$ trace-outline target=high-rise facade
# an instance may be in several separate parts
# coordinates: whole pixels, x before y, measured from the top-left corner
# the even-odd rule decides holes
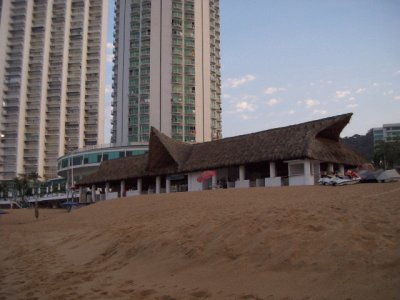
[[[393,123],[391,124],[383,124],[383,126],[379,128],[372,128],[374,142],[374,146],[380,142],[387,142],[396,141],[400,139],[400,123]]]
[[[106,40],[108,0],[0,0],[1,11],[0,24],[0,95],[1,99],[0,130],[1,137],[0,150],[0,180],[12,179],[19,174],[37,173],[44,179],[57,177],[57,158],[75,149],[103,143]]]
[[[159,130],[177,140],[189,142],[201,142],[221,138],[220,44],[219,0],[116,0],[114,38],[115,36],[114,50],[115,58],[113,84],[113,101],[112,142],[123,145],[148,141],[151,125]]]

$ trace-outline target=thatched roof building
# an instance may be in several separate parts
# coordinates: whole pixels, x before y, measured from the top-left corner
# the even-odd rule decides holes
[[[194,144],[189,144],[177,141],[170,138],[153,127],[151,133],[148,154],[103,162],[97,172],[82,179],[79,184],[85,185],[150,176],[180,174],[212,169],[243,165],[251,163],[305,159],[340,164],[350,166],[356,166],[364,162],[365,160],[339,141],[339,136],[344,127],[349,123],[352,114],[350,113],[280,128],[279,128],[202,143]]]

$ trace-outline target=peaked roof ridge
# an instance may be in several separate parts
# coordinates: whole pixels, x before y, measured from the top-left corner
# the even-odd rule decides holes
[[[245,138],[251,136],[262,135],[266,133],[271,133],[275,131],[280,131],[289,130],[297,127],[302,126],[306,127],[312,125],[322,125],[323,123],[327,123],[326,126],[319,126],[320,131],[319,129],[315,134],[316,137],[321,131],[323,131],[337,122],[347,120],[347,121],[341,129],[344,128],[349,121],[353,113],[348,113],[324,118],[305,122],[286,126],[273,128],[255,132],[238,135],[210,141],[200,143],[191,145],[194,146],[201,144],[205,144],[218,142],[222,142]],[[339,135],[341,131],[340,130]]]
[[[157,138],[159,142],[163,145],[165,149],[174,161],[180,166],[184,163],[189,156],[192,150],[193,145],[180,141],[175,140],[168,136],[163,133],[154,127],[151,127],[151,139]]]
[[[312,145],[316,142],[316,138],[321,138],[331,140],[338,142],[340,139],[340,134],[345,126],[348,124],[353,114],[354,113],[345,113],[347,114],[338,115],[325,118],[313,121],[307,122],[308,123],[313,123],[317,126],[307,134],[307,138],[305,140],[305,144],[306,154],[308,157],[312,157],[312,149],[313,149]]]
[[[325,122],[324,123],[315,135],[315,138],[324,138],[331,139],[337,141],[341,140],[340,139],[340,134],[346,125],[349,123],[353,113],[347,113],[349,114],[345,114],[332,117],[325,119],[320,120]]]

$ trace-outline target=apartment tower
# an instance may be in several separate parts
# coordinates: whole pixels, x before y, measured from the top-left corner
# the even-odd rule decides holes
[[[0,180],[12,179],[19,174],[37,173],[44,179],[57,177],[57,158],[78,148],[103,143],[106,39],[108,0],[0,0],[1,15],[0,20],[0,95],[1,99],[0,130],[1,137],[0,150]]]
[[[221,138],[220,61],[220,45],[219,0],[117,0],[115,9],[114,48],[115,58],[113,84],[113,101],[112,142],[123,145],[148,142],[151,125],[178,141],[193,142],[202,142]]]

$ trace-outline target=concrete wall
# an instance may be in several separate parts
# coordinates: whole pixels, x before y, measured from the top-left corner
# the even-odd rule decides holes
[[[282,185],[281,178],[282,177],[274,177],[270,178],[265,178],[265,187],[275,187],[280,186]]]
[[[203,172],[196,172],[192,173],[189,173],[188,176],[188,190],[189,192],[194,191],[202,191],[203,189],[203,184],[202,182],[198,182],[197,179],[201,174]]]

